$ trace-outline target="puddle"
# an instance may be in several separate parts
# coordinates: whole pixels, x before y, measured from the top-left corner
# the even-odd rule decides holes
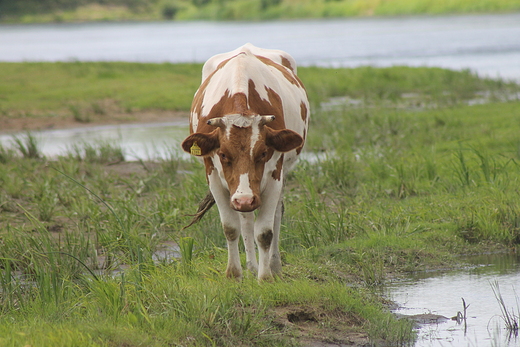
[[[134,124],[113,125],[54,130],[47,130],[30,132],[35,139],[42,154],[48,158],[54,158],[72,153],[75,146],[80,148],[84,145],[111,144],[122,148],[126,161],[139,160],[149,160],[179,158],[188,159],[192,156],[181,150],[180,143],[189,133],[187,120],[183,121],[164,123]],[[26,132],[20,133],[0,134],[0,145],[8,148],[13,147],[13,139],[17,137],[22,139],[26,137]],[[326,153],[304,152],[299,156],[304,160],[313,163],[326,159]]]
[[[31,133],[35,138],[43,155],[49,158],[53,158],[70,153],[75,146],[81,147],[85,144],[93,145],[108,143],[122,147],[126,160],[168,159],[173,156],[189,158],[180,148],[180,143],[188,133],[188,120],[175,122],[142,124],[133,124],[113,125],[67,129],[35,131]],[[13,147],[13,137],[25,137],[27,133],[6,134],[0,135],[0,144],[6,147]]]
[[[511,347],[520,345],[520,338],[510,335],[506,329],[502,316],[501,308],[494,294],[492,284],[498,281],[500,292],[508,310],[513,312],[518,317],[520,306],[519,298],[520,292],[520,255],[487,255],[467,259],[471,266],[458,270],[442,272],[427,272],[414,274],[406,280],[390,284],[387,288],[389,298],[397,303],[398,307],[393,312],[399,316],[406,316],[418,322],[418,338],[414,347],[466,346],[494,346]],[[466,322],[459,316],[459,320],[452,320],[459,312],[463,313],[463,305],[462,298],[464,298],[467,307]]]
[[[361,99],[354,99],[347,96],[342,96],[338,97],[332,97],[327,101],[320,104],[321,110],[330,112],[333,111],[341,111],[348,108],[357,108],[371,106]],[[487,91],[482,92],[477,92],[472,99],[465,100],[464,103],[470,106],[485,104],[498,101],[503,102],[516,101],[520,100],[520,93],[496,94]],[[434,108],[438,105],[433,101],[425,101],[425,96],[418,93],[405,93],[401,95],[402,100],[396,104],[397,108],[414,109],[418,110]],[[449,94],[445,94],[445,96],[449,96]]]

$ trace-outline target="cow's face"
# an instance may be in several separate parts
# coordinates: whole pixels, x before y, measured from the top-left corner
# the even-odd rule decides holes
[[[273,155],[277,152],[287,152],[302,146],[303,138],[295,132],[287,129],[279,130],[274,130],[265,125],[274,120],[274,116],[258,116],[248,117],[232,115],[221,118],[214,118],[207,122],[216,128],[210,133],[195,133],[189,136],[183,141],[182,146],[185,151],[194,155],[218,160],[220,164],[213,163],[216,169],[220,170],[219,174],[225,178],[230,194],[230,203],[232,208],[238,211],[245,212],[253,211],[261,205],[260,190],[266,166],[281,170],[281,157]],[[273,175],[273,179],[280,179],[280,176]]]

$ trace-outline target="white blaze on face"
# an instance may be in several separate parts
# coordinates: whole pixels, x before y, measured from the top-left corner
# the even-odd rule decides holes
[[[259,139],[260,135],[260,130],[258,124],[254,124],[252,127],[252,133],[251,137],[250,150],[251,160],[254,160],[253,155],[254,148],[256,144]]]
[[[249,198],[253,197],[253,192],[249,184],[249,174],[245,173],[240,175],[239,180],[239,184],[236,191],[233,195],[233,198],[244,197],[249,197]]]
[[[245,173],[240,175],[239,179],[239,183],[236,191],[231,197],[231,202],[235,207],[239,207],[243,205],[251,205],[254,199],[254,195],[249,182],[249,174]]]

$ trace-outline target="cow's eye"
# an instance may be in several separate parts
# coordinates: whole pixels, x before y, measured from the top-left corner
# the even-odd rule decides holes
[[[219,154],[221,161],[229,164],[230,162],[230,157],[225,154],[221,152],[220,154],[219,152]]]
[[[261,153],[257,158],[257,160],[258,162],[263,161],[267,158],[267,151],[265,151]]]

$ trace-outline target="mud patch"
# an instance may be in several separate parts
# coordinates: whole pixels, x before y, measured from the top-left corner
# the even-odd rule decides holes
[[[303,310],[296,310],[293,312],[289,312],[287,315],[287,319],[289,322],[297,324],[297,323],[308,322],[317,322],[318,320],[315,315],[315,312],[310,311],[301,309]]]
[[[274,324],[290,333],[302,346],[315,347],[350,346],[358,347],[370,345],[368,335],[361,330],[366,321],[358,316],[338,308],[330,310],[322,307],[289,305],[275,308],[275,319]]]
[[[175,111],[153,110],[147,110],[145,111],[135,111],[130,113],[124,112],[111,112],[100,115],[93,115],[86,121],[79,121],[72,116],[65,114],[55,114],[51,116],[38,115],[36,116],[12,117],[0,117],[0,132],[4,133],[58,129],[64,129],[96,126],[101,125],[112,125],[142,123],[155,123],[170,122],[178,120],[188,120],[189,112]]]

